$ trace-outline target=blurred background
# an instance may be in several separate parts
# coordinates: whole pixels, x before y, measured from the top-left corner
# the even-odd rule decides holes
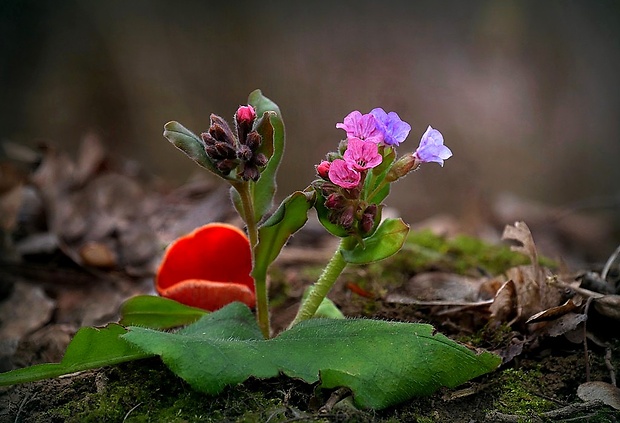
[[[45,140],[73,152],[87,133],[97,133],[111,150],[141,163],[151,172],[178,186],[198,169],[162,137],[162,125],[176,119],[198,134],[207,129],[212,111],[228,118],[256,87],[280,105],[286,125],[288,146],[280,172],[279,198],[296,189],[303,189],[314,177],[314,166],[345,134],[334,126],[354,108],[365,113],[377,106],[397,113],[414,128],[401,149],[413,151],[428,124],[440,130],[454,155],[442,168],[432,163],[397,184],[389,201],[411,222],[446,212],[459,216],[471,209],[472,202],[492,202],[506,194],[555,206],[583,208],[618,219],[620,198],[620,88],[620,3],[616,1],[362,1],[348,2],[232,1],[65,1],[3,0],[0,4],[0,138],[32,147]]]

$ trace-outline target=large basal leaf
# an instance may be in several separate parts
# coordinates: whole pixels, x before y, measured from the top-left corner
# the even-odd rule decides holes
[[[312,206],[314,202],[314,192],[306,192],[296,191],[283,200],[278,208],[271,216],[268,220],[263,223],[259,229],[259,242],[255,250],[255,261],[252,276],[260,280],[264,280],[269,266],[277,257],[290,236],[296,232],[306,224],[308,211]]]
[[[266,166],[262,171],[259,179],[255,184],[253,188],[254,208],[255,219],[258,221],[273,207],[273,200],[276,190],[276,174],[283,155],[285,143],[285,129],[280,110],[276,103],[264,96],[260,90],[256,90],[249,94],[248,103],[255,108],[257,116],[263,116],[267,111],[273,132],[273,152]],[[267,140],[263,139],[263,143],[270,142]]]
[[[202,167],[209,170],[220,177],[221,174],[215,167],[206,154],[205,147],[201,139],[188,129],[178,122],[174,121],[164,124],[164,129],[163,136],[171,142],[175,146],[186,154],[192,160]]]
[[[111,324],[102,329],[86,327],[79,330],[70,343],[61,362],[57,363],[45,363],[0,374],[0,386],[29,382],[50,378],[85,370],[92,369],[148,357],[153,354],[146,353],[119,337],[126,333],[126,329],[116,324]]]
[[[139,295],[131,298],[124,302],[120,309],[121,315],[120,324],[126,326],[140,326],[155,329],[164,329],[177,327],[187,325],[194,322],[209,312],[182,304],[170,299],[151,295]]]
[[[211,394],[218,394],[228,385],[240,383],[251,377],[264,378],[275,377],[280,373],[312,383],[321,380],[321,387],[330,388],[345,386],[352,390],[357,406],[379,409],[394,405],[414,396],[430,394],[441,386],[454,387],[466,381],[495,369],[502,362],[499,357],[487,352],[476,353],[438,333],[430,325],[401,323],[361,319],[336,320],[332,319],[310,319],[299,324],[272,339],[264,340],[249,309],[240,303],[233,303],[176,333],[170,333],[135,327],[122,337],[149,353],[160,355],[169,368],[196,389]]]
[[[365,264],[384,259],[394,254],[400,250],[406,239],[410,227],[400,219],[385,219],[371,236],[364,239],[363,245],[359,243],[351,250],[341,250],[341,253],[346,262],[353,264]]]

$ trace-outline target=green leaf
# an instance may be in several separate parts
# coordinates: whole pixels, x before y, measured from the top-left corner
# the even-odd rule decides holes
[[[268,220],[263,223],[259,229],[259,242],[255,250],[255,261],[252,276],[259,280],[264,280],[269,266],[277,257],[290,236],[304,226],[307,220],[307,214],[314,202],[314,192],[306,192],[296,191],[283,200],[279,207],[271,216]]]
[[[254,129],[260,134],[263,141],[260,145],[257,152],[264,154],[267,158],[271,158],[273,154],[274,150],[274,129],[271,123],[271,118],[276,116],[276,113],[273,111],[265,111],[262,116],[258,119],[255,124]]]
[[[499,357],[487,352],[478,354],[438,333],[429,325],[358,319],[310,319],[299,324],[272,339],[264,340],[249,309],[240,303],[233,303],[176,333],[170,333],[135,327],[122,337],[144,350],[160,356],[170,369],[196,389],[211,394],[218,394],[228,385],[241,383],[250,377],[271,378],[281,373],[312,383],[319,381],[322,388],[350,387],[357,406],[380,409],[399,403],[417,395],[429,395],[442,386],[453,387],[495,369],[502,362]]]
[[[76,372],[148,357],[153,354],[145,353],[120,337],[127,332],[122,326],[115,324],[111,324],[101,329],[86,327],[79,330],[71,341],[61,362],[57,363],[45,363],[0,374],[0,386],[29,382],[59,376]]]
[[[202,167],[223,178],[221,174],[209,159],[206,153],[204,144],[200,138],[181,124],[175,121],[171,121],[164,125],[164,129],[163,136],[171,142],[176,147],[185,153],[192,160]]]
[[[143,295],[129,298],[121,307],[121,317],[120,324],[126,326],[130,325],[148,327],[154,329],[164,329],[177,327],[186,325],[194,322],[207,313],[207,311],[197,308],[187,306],[170,299],[151,295]]]
[[[409,226],[400,219],[385,219],[371,236],[364,239],[363,245],[358,243],[352,250],[341,250],[342,256],[348,263],[355,264],[365,264],[384,259],[394,254],[400,250],[406,239],[409,230]]]
[[[257,222],[272,208],[276,189],[276,174],[283,155],[285,143],[285,130],[279,107],[271,100],[264,96],[260,90],[256,90],[249,94],[248,103],[254,107],[258,116],[263,116],[268,113],[273,133],[272,140],[273,152],[258,181],[254,184],[253,191],[255,218]],[[263,139],[263,143],[270,141],[263,138]]]

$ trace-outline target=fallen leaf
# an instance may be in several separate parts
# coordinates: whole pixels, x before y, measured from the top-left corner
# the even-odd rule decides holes
[[[600,401],[609,406],[617,410],[620,410],[620,389],[617,387],[605,382],[599,381],[595,381],[593,382],[588,382],[581,384],[578,388],[577,393],[578,397],[584,401]]]
[[[481,290],[487,279],[475,278],[444,272],[426,272],[415,275],[406,283],[402,286],[393,290],[386,298],[386,302],[411,303],[442,301],[448,303],[475,303],[489,299],[482,296]]]
[[[593,305],[597,312],[604,316],[612,319],[616,321],[616,322],[620,321],[620,295],[605,295],[605,296],[593,299]]]
[[[526,324],[530,323],[534,323],[544,321],[554,320],[559,318],[564,315],[573,311],[578,308],[582,304],[583,300],[580,296],[572,298],[568,300],[563,304],[559,306],[549,308],[533,315],[525,322]]]
[[[548,269],[541,266],[538,262],[538,255],[531,232],[524,222],[516,222],[513,226],[507,225],[501,238],[514,241],[520,244],[510,247],[514,251],[526,254],[530,259],[531,265],[513,267],[506,271],[506,276],[514,287],[505,293],[501,288],[496,295],[496,302],[490,308],[492,313],[491,320],[498,322],[506,322],[506,316],[516,316],[508,323],[524,323],[532,316],[540,312],[559,305],[562,300],[562,291],[558,288],[547,283],[552,274]],[[513,310],[505,310],[509,306]],[[510,282],[506,282],[505,286],[508,286]]]

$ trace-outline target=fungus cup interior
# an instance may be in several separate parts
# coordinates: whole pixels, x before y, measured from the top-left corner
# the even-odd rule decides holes
[[[235,226],[221,223],[210,223],[174,241],[167,249],[157,272],[155,283],[157,292],[162,296],[187,305],[211,311],[216,310],[233,301],[240,301],[251,307],[255,305],[254,281],[250,274],[252,267],[250,243],[244,232]]]

